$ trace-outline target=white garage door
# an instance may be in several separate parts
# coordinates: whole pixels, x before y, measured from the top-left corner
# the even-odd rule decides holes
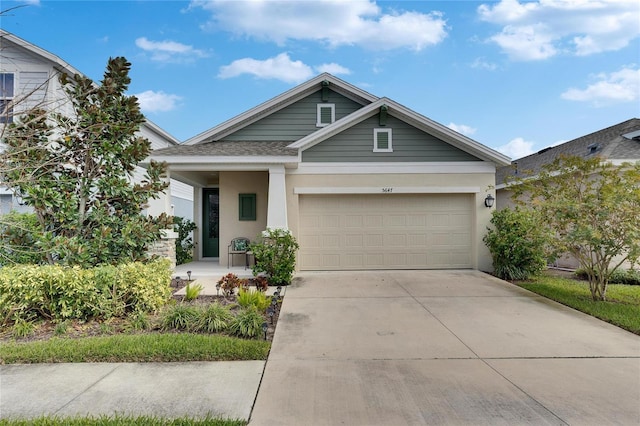
[[[472,268],[472,218],[473,196],[469,194],[376,194],[350,195],[300,195],[300,228],[299,237],[300,249],[300,270],[412,269]]]

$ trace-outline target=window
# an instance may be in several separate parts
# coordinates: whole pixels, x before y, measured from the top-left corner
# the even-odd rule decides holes
[[[375,128],[374,131],[374,145],[373,152],[393,152],[392,145],[392,129],[383,129]]]
[[[239,221],[256,221],[256,194],[239,194]]]
[[[328,104],[325,103],[321,104],[317,104],[317,120],[316,127],[323,127],[333,123],[335,120],[335,104]]]
[[[9,123],[13,122],[13,108],[11,104],[14,97],[14,74],[10,73],[0,73],[0,123]]]

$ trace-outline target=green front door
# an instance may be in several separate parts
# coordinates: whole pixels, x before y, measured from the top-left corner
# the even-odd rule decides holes
[[[210,189],[203,189],[203,233],[202,237],[203,245],[203,257],[219,257],[219,188],[212,188]]]

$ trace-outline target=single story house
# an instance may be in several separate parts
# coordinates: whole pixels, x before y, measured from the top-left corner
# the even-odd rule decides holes
[[[640,119],[633,118],[614,125],[555,146],[543,149],[536,153],[513,161],[511,165],[499,168],[496,174],[496,190],[497,196],[496,205],[498,209],[513,206],[512,193],[509,189],[509,182],[520,176],[535,176],[545,164],[549,164],[561,156],[578,156],[586,158],[597,156],[616,165],[628,162],[634,163],[640,160]],[[578,267],[577,261],[572,256],[564,256],[556,261],[556,266],[574,269]]]
[[[486,206],[495,195],[495,168],[510,165],[509,158],[386,97],[379,98],[328,73],[324,73],[178,145],[154,151],[149,159],[167,162],[171,178],[194,187],[194,219],[198,226],[196,259],[218,258],[221,265],[227,266],[227,248],[233,238],[247,237],[253,240],[267,228],[287,228],[300,243],[297,266],[299,270],[432,269],[453,268],[492,269],[491,255],[482,240],[490,221],[492,209]]]

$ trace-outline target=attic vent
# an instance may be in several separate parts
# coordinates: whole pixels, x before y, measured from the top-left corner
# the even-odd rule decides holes
[[[379,118],[379,125],[382,126],[386,126],[387,120],[387,113],[388,109],[387,105],[383,105],[380,107]]]
[[[323,81],[322,82],[322,102],[327,102],[329,98],[329,85],[330,85],[329,81],[325,80]]]
[[[600,148],[598,144],[592,144],[587,147],[588,153],[588,154],[592,154],[597,152],[599,148]]]

